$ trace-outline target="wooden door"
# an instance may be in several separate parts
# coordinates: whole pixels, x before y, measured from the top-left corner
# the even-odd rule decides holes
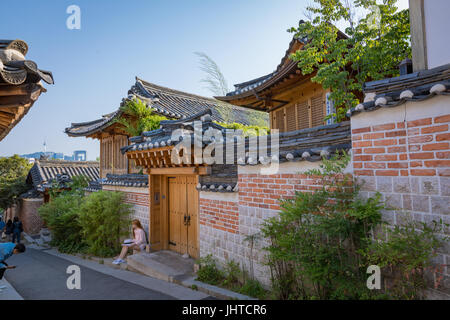
[[[168,177],[168,209],[169,239],[169,249],[182,254],[188,253],[191,257],[198,258],[198,245],[197,227],[198,221],[198,192],[196,186],[197,181],[196,176],[177,176],[173,177]]]

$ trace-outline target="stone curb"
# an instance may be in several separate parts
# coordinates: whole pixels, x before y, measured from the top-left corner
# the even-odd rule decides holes
[[[23,298],[8,281],[4,278],[0,281],[0,287],[6,286],[5,287],[4,289],[0,289],[0,300],[24,300]]]
[[[195,277],[191,277],[182,280],[174,279],[173,278],[173,282],[195,290],[194,287],[199,291],[203,292],[209,295],[225,300],[258,300],[258,299],[248,296],[226,289],[216,286],[205,283],[195,280]]]

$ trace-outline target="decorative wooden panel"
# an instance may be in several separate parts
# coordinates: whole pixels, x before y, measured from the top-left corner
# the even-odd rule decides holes
[[[309,128],[309,116],[308,105],[308,101],[303,101],[305,102],[298,103],[296,106],[297,109],[298,129],[302,129]]]
[[[286,131],[293,131],[297,130],[296,115],[295,105],[291,105],[291,106],[286,107],[286,122],[287,126],[286,127]]]
[[[324,116],[325,118],[324,109],[324,104],[323,97],[324,96],[321,95],[311,98],[311,103],[312,123],[312,127],[319,126],[324,124]]]
[[[282,109],[275,112],[277,113],[275,114],[276,118],[277,129],[281,130],[280,131],[280,132],[284,132],[285,131],[285,127],[284,122],[285,121],[284,116],[284,110]]]

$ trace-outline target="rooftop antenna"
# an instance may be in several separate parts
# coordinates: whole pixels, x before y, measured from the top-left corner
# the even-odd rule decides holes
[[[48,152],[47,151],[47,145],[45,140],[44,139],[43,145],[44,149],[44,153]]]

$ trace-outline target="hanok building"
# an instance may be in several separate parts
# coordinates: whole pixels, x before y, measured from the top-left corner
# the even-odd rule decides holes
[[[85,176],[90,181],[97,181],[99,178],[99,166],[98,162],[90,161],[74,162],[55,160],[36,160],[29,172],[26,181],[30,188],[29,191],[21,195],[21,200],[18,206],[15,208],[16,214],[23,223],[24,231],[31,235],[37,234],[44,225],[37,210],[41,205],[49,201],[50,198],[49,191],[57,186],[58,191],[70,188],[68,184],[74,176]]]
[[[42,92],[46,92],[46,89],[41,85],[41,80],[49,84],[53,84],[53,77],[51,72],[38,69],[37,64],[30,60],[26,60],[25,56],[28,51],[28,46],[23,40],[0,40],[0,141],[18,124],[31,108]]]
[[[284,56],[274,72],[258,78],[234,85],[236,89],[225,96],[215,97],[219,100],[239,106],[269,113],[270,125],[270,129],[278,129],[282,132],[291,131],[319,126],[325,124],[324,117],[335,112],[333,104],[329,97],[329,90],[325,90],[321,85],[311,81],[311,78],[315,76],[315,72],[308,75],[303,75],[296,62],[290,59],[290,55],[303,48],[308,39],[294,37],[290,44]],[[338,38],[344,38],[347,36],[339,31]],[[326,124],[330,124],[333,120],[329,120]]]
[[[148,187],[149,181],[143,169],[133,161],[129,161],[126,155],[121,153],[121,149],[129,145],[129,136],[117,120],[124,116],[121,108],[97,120],[80,123],[74,123],[64,131],[71,137],[86,137],[100,140],[100,180],[96,183],[91,184],[88,190],[93,191],[101,189],[123,191],[126,196],[126,201],[134,206],[135,213],[134,217],[140,219],[147,231],[149,227],[149,208],[150,204]],[[129,89],[127,98],[123,99],[121,106],[131,99],[138,99],[145,103],[154,113],[164,116],[169,119],[178,120],[182,122],[193,115],[211,109],[211,120],[218,122],[234,122],[246,125],[251,125],[256,117],[264,120],[267,116],[263,113],[234,106],[216,100],[156,85],[136,77],[136,83]]]

